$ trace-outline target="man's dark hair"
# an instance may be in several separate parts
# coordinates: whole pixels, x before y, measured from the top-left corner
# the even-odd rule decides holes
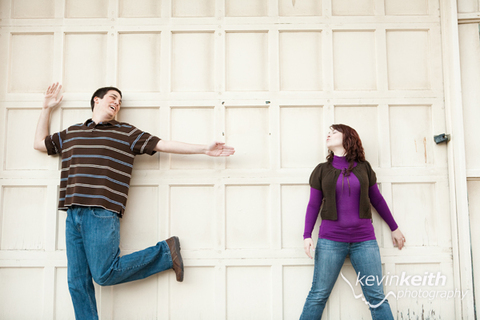
[[[104,87],[96,90],[92,96],[90,102],[92,111],[93,111],[95,103],[94,99],[95,97],[99,97],[100,99],[104,99],[103,98],[108,91],[112,90],[117,91],[120,95],[120,97],[122,97],[122,93],[121,92],[118,88],[114,87]]]

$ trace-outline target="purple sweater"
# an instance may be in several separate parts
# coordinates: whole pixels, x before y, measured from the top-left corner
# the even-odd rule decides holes
[[[336,185],[336,201],[338,220],[322,220],[320,227],[319,238],[342,242],[359,242],[376,239],[372,223],[370,219],[361,219],[359,215],[360,191],[360,183],[356,176],[352,173],[348,176],[344,176],[345,171],[349,165],[345,157],[340,157],[334,156],[332,164],[334,168],[342,170]],[[321,191],[311,187],[310,192],[310,199],[307,208],[304,233],[304,239],[310,238],[318,216],[323,196]],[[377,183],[369,188],[369,194],[370,202],[387,224],[392,231],[396,230],[398,227],[385,201],[378,188]]]

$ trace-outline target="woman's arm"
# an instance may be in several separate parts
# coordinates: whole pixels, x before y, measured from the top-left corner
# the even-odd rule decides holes
[[[381,194],[378,188],[377,183],[369,188],[369,193],[370,201],[379,214],[384,220],[387,224],[392,232],[392,241],[395,247],[396,246],[401,250],[404,245],[405,240],[406,241],[404,236],[398,227],[398,226],[384,198]]]
[[[381,194],[378,188],[377,183],[369,188],[369,193],[370,201],[373,206],[389,227],[391,231],[395,231],[398,227],[388,206],[384,198]]]
[[[314,188],[310,188],[310,197],[306,212],[305,220],[304,235],[303,234],[304,240],[304,248],[306,255],[312,258],[311,252],[314,248],[313,240],[311,238],[311,234],[313,230],[318,217],[319,211],[322,203],[323,195],[321,191]]]

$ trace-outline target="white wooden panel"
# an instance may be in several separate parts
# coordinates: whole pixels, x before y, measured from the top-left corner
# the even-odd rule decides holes
[[[109,3],[108,1],[88,0],[65,0],[65,16],[68,18],[108,18],[108,7]]]
[[[315,90],[322,90],[322,37],[321,32],[280,32],[279,37],[280,69],[280,90],[298,90],[302,91]]]
[[[480,239],[478,229],[480,222],[479,189],[480,165],[480,145],[478,137],[478,120],[480,115],[478,106],[480,101],[480,97],[478,88],[480,83],[480,50],[479,23],[467,23],[458,25],[461,84],[462,95],[457,99],[462,101],[460,109],[463,113],[463,123],[459,135],[464,140],[465,154],[460,154],[460,163],[467,166],[466,174],[460,171],[460,177],[467,177],[468,212],[464,211],[458,214],[462,217],[459,224],[462,228],[461,239],[470,239],[470,248],[466,242],[460,252],[467,253],[462,256],[469,263],[471,253],[472,283],[465,284],[469,288],[473,287],[472,293],[474,298],[472,303],[471,295],[467,298],[469,302],[466,306],[471,309],[476,306],[475,315],[471,318],[478,318],[480,314],[479,308],[480,304]],[[465,1],[459,0],[456,5],[460,12],[473,12],[478,16],[480,8],[478,0]],[[468,224],[470,233],[465,229]],[[464,196],[463,187],[460,196]],[[465,156],[465,163],[461,162]],[[470,266],[465,269],[469,270]]]
[[[56,268],[55,281],[55,319],[70,320],[74,320],[75,318],[73,304],[71,300],[70,295],[68,288],[67,281],[67,268],[63,267],[61,268]]]
[[[270,191],[268,186],[227,186],[225,191],[226,195],[226,245],[227,249],[239,249],[246,248],[251,249],[270,248],[271,244],[270,241],[271,225],[270,221],[269,198]]]
[[[155,92],[160,90],[160,33],[155,33],[123,33],[119,34],[118,45],[118,85],[121,90],[148,92]]]
[[[279,0],[279,16],[307,16],[322,15],[322,2],[315,0],[304,0],[300,1],[284,0]]]
[[[189,0],[172,0],[172,15],[175,17],[213,17],[215,14],[215,0],[201,0],[193,2]]]
[[[422,284],[414,286],[412,281],[407,282],[409,285],[399,283],[395,291],[400,298],[397,299],[398,319],[406,318],[412,315],[422,316],[426,319],[435,319],[436,317],[444,319],[456,319],[455,314],[455,300],[460,300],[457,293],[457,298],[448,298],[444,296],[445,291],[455,293],[456,289],[460,293],[459,288],[455,288],[453,281],[453,276],[450,263],[446,264],[397,264],[395,268],[395,274],[401,276],[403,272],[405,275],[418,276],[422,277]],[[430,283],[435,284],[429,287],[427,279],[426,285],[423,285],[424,276],[428,276],[432,274],[436,277]],[[442,287],[443,281],[444,276],[446,280],[446,284]],[[435,293],[435,299],[430,297]],[[397,283],[396,279],[391,283]]]
[[[202,143],[223,138],[237,149],[236,155],[225,160],[199,156],[158,155],[137,157],[126,215],[121,224],[123,253],[153,245],[171,234],[180,235],[187,269],[184,283],[176,283],[173,271],[123,286],[97,288],[97,303],[103,319],[298,319],[312,281],[313,262],[305,256],[302,246],[303,225],[308,197],[308,175],[325,154],[324,135],[330,123],[349,123],[361,133],[368,158],[382,178],[382,191],[407,239],[407,247],[400,252],[392,247],[388,226],[374,213],[375,230],[388,273],[425,271],[414,266],[417,261],[436,261],[449,274],[454,266],[448,262],[452,244],[450,224],[448,183],[445,146],[434,146],[431,137],[444,129],[442,72],[439,9],[436,1],[312,0],[165,0],[104,0],[16,0],[0,1],[2,25],[0,56],[6,60],[0,74],[0,128],[4,128],[2,163],[1,224],[20,218],[16,199],[5,194],[18,187],[22,199],[29,197],[32,188],[43,194],[34,196],[35,212],[42,211],[41,231],[29,226],[20,232],[42,240],[41,248],[16,250],[4,249],[3,245],[13,246],[14,235],[1,232],[0,268],[12,266],[14,277],[0,273],[0,304],[6,299],[30,314],[19,319],[74,319],[66,281],[64,231],[65,212],[55,212],[58,171],[51,165],[59,162],[59,157],[42,160],[27,156],[18,161],[17,143],[8,138],[19,120],[31,127],[20,136],[29,136],[37,118],[23,112],[40,106],[42,93],[53,80],[62,81],[67,93],[61,107],[52,116],[52,133],[91,117],[88,98],[99,86],[116,85],[125,93],[123,106],[118,118],[165,139]],[[324,319],[370,319],[369,310],[361,300],[353,298],[349,287],[340,278],[327,304]],[[422,317],[453,319],[452,301],[404,299],[401,303],[391,299],[394,315],[400,319]],[[21,279],[24,265],[45,267],[27,298],[21,298],[26,284]],[[412,141],[426,137],[427,165],[421,150],[416,154]],[[355,275],[348,259],[343,270],[349,276]],[[29,219],[30,207],[22,203],[21,213]],[[426,246],[438,254],[423,254]],[[3,313],[0,305],[0,318],[12,319]],[[423,173],[412,177],[412,170]],[[476,147],[470,140],[468,149]]]
[[[12,18],[41,18],[43,19],[54,18],[55,12],[55,0],[17,0],[12,2]]]
[[[271,300],[272,302],[271,289],[271,268],[267,266],[262,268],[261,266],[253,267],[227,267],[227,319],[272,319]]]
[[[323,107],[280,107],[280,114],[281,144],[281,164],[282,168],[313,168],[319,163],[323,161],[324,149],[325,151],[324,138],[325,129],[323,126]]]
[[[197,144],[204,144],[213,142],[215,140],[214,133],[214,109],[209,107],[194,108],[178,107],[180,108],[171,107],[171,139],[175,141],[182,141]],[[204,155],[189,155],[171,154],[171,169],[214,169],[215,159]]]
[[[458,12],[461,13],[472,13],[480,11],[480,1],[476,0],[458,0],[457,2]],[[474,25],[472,24],[472,26],[476,26]]]
[[[124,215],[121,221],[120,229],[121,235],[120,248],[123,250],[140,250],[150,246],[154,246],[160,240],[158,229],[158,187],[152,186],[130,186],[129,197]]]
[[[393,0],[385,0],[385,11],[387,15],[424,15],[428,14],[428,0],[417,1],[419,0],[405,0],[401,1]]]
[[[214,32],[197,32],[193,33],[181,32],[174,32],[172,36],[172,91],[213,91],[214,88]]]
[[[226,54],[226,89],[229,91],[260,91],[268,89],[268,42],[267,32],[227,32],[225,48]]]
[[[435,195],[433,211],[435,215],[439,216],[442,218],[437,220],[434,226],[435,230],[432,234],[436,235],[438,241],[437,246],[444,248],[452,248],[455,244],[452,234],[454,234],[451,230],[451,224],[449,213],[450,198],[448,197],[449,189],[449,185],[448,181],[437,181],[434,186],[435,190]]]
[[[34,137],[36,126],[40,112],[38,110],[30,109],[9,109],[7,112],[7,118],[6,137],[5,170],[29,170],[33,169],[40,170],[48,168],[49,159],[45,157],[44,154],[33,149],[33,140],[29,139],[25,139],[25,137]]]
[[[158,282],[154,279],[159,276],[155,276],[151,279],[143,280],[126,283],[118,285],[112,287],[114,308],[112,314],[113,315],[112,319],[126,320],[137,319],[157,319],[157,312],[158,308],[157,304],[158,298]]]
[[[392,183],[392,193],[393,203],[392,210],[395,214],[396,223],[401,226],[409,247],[422,246],[438,246],[438,226],[448,221],[448,217],[442,217],[437,210],[436,204],[436,186],[432,183]],[[442,234],[442,237],[450,238],[450,234]]]
[[[3,198],[1,227],[2,227],[0,247],[3,250],[43,250],[45,246],[45,229],[46,207],[46,187],[22,187],[3,187]]]
[[[410,30],[406,31],[388,30],[386,35],[387,53],[387,59],[388,79],[389,89],[410,89],[417,90],[430,88],[430,84],[428,64],[429,59],[428,50],[428,31],[420,30]]]
[[[119,121],[130,123],[139,129],[149,133],[153,135],[158,136],[160,132],[159,124],[160,122],[159,117],[160,111],[160,107],[122,107],[117,116]],[[134,170],[154,170],[159,168],[160,158],[160,154],[158,153],[152,156],[148,155],[142,155],[136,156],[135,161]]]
[[[333,31],[333,50],[334,86],[336,90],[376,90],[376,67],[375,40],[375,34],[371,31]]]
[[[156,0],[119,0],[119,16],[127,18],[157,18],[161,17],[161,3]]]
[[[419,166],[428,166],[434,164],[433,151],[432,112],[430,106],[391,106],[389,111],[390,123],[390,132],[391,150],[392,166],[398,167]]]
[[[85,101],[85,108],[71,108],[61,109],[61,128],[56,129],[54,128],[51,129],[51,133],[54,133],[58,131],[64,130],[74,124],[78,124],[83,123],[88,119],[92,117],[92,113],[90,105],[90,100]]]
[[[106,67],[107,57],[106,53],[107,33],[88,33],[84,34],[68,33],[65,36],[64,67],[64,77],[63,86],[66,91],[85,91],[93,93],[97,88],[105,86],[106,76]]]
[[[309,198],[310,188],[308,185],[281,185],[281,204],[282,232],[282,248],[303,248],[303,242],[302,237],[304,229],[306,210]],[[318,231],[319,221],[317,224],[312,233],[312,238],[316,239],[318,235]]]
[[[305,301],[309,291],[310,290],[313,277],[313,266],[285,266],[283,269],[283,305],[284,319],[297,319],[302,312]]]
[[[268,8],[268,0],[225,0],[226,16],[239,17],[267,16]]]
[[[215,269],[212,267],[185,267],[185,278],[183,283],[177,283],[172,276],[171,289],[172,297],[170,300],[170,314],[169,319],[175,320],[192,319],[215,319],[215,308],[219,301],[215,301],[215,287],[217,279],[215,277]]]
[[[472,260],[472,264],[474,279],[474,293],[477,306],[480,301],[480,234],[478,231],[478,227],[480,224],[480,180],[473,180],[468,182],[468,198],[469,204],[470,230],[471,244]]]
[[[236,152],[234,157],[227,159],[227,168],[237,169],[238,168],[268,168],[270,164],[269,161],[269,129],[268,108],[263,107],[237,108],[226,108],[226,143],[235,147]]]
[[[477,24],[464,24],[459,26],[460,38],[459,36],[460,46],[462,84],[462,93],[464,129],[465,133],[466,165],[469,170],[480,170],[480,139],[478,139],[476,133],[478,129],[478,119],[480,119],[480,109],[477,102],[480,101],[480,90],[477,89],[480,82],[480,50],[479,29]]]
[[[375,1],[373,0],[332,0],[332,9],[333,15],[337,15],[339,16],[343,15],[352,16],[367,16],[375,14]]]
[[[43,33],[29,34],[17,33],[11,35],[10,64],[8,88],[9,92],[44,92],[52,80],[53,62],[53,34],[49,33]]]
[[[363,147],[364,147],[366,158],[373,167],[377,167],[379,163],[379,158],[380,154],[379,147],[378,111],[376,106],[335,106],[335,123],[340,123],[348,125],[355,129],[361,138]]]
[[[182,249],[188,250],[209,249],[213,249],[218,238],[216,234],[216,221],[218,221],[214,205],[214,188],[211,186],[170,186],[170,234],[178,236],[181,238]]]
[[[468,13],[476,11],[479,7],[478,2],[477,0],[460,0],[458,1],[457,2],[457,9],[459,13]]]
[[[67,212],[62,210],[58,210],[57,213],[57,223],[56,230],[57,234],[56,239],[56,250],[66,250],[65,231],[65,223],[67,216]]]
[[[41,319],[43,311],[43,268],[0,268],[0,319],[33,319]]]

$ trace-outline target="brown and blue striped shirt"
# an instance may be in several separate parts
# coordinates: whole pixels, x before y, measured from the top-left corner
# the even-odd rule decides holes
[[[147,153],[151,156],[155,153],[154,149],[160,139],[129,124],[115,121],[104,122],[97,124],[90,119],[84,123],[71,126],[65,130],[46,137],[45,144],[49,155],[60,154],[62,159],[62,167],[60,184],[59,209],[66,210],[72,205],[101,207],[115,212],[122,216],[125,210],[135,155]]]

